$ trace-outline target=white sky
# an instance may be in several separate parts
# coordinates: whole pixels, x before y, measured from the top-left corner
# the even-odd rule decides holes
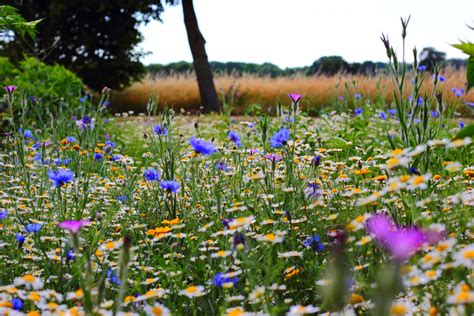
[[[270,62],[284,68],[310,65],[321,56],[340,55],[348,62],[375,61],[386,61],[385,49],[379,38],[382,32],[388,33],[392,44],[401,49],[401,28],[400,17],[412,16],[408,28],[407,45],[409,56],[415,44],[419,52],[424,47],[431,46],[447,53],[448,58],[455,57],[465,58],[464,54],[449,46],[460,39],[474,41],[474,32],[465,25],[474,26],[474,0],[221,0],[193,0],[201,31],[206,41],[207,53],[210,61],[235,61],[261,63]],[[154,21],[140,28],[144,35],[145,40],[140,47],[152,53],[142,60],[145,64],[160,63],[164,64],[183,60],[192,61],[191,53],[188,45],[181,5],[173,7],[167,6],[162,16],[163,23]]]

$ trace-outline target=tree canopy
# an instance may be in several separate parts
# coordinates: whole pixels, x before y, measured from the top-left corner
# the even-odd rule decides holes
[[[5,33],[0,44],[0,51],[14,62],[18,62],[23,57],[21,53],[36,56],[45,62],[51,64],[58,63],[77,73],[89,87],[98,90],[105,86],[116,89],[122,89],[145,74],[145,69],[139,59],[146,53],[137,49],[137,45],[143,40],[142,36],[138,29],[139,25],[155,19],[160,21],[160,15],[164,9],[164,3],[174,4],[177,0],[143,0],[139,1],[119,0],[4,0],[5,4],[18,8],[18,12],[27,20],[34,20],[43,19],[37,26],[37,34],[35,42],[31,39],[21,40],[14,33]]]

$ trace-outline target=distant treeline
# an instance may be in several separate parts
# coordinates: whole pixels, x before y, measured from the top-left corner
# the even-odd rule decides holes
[[[211,62],[211,66],[215,74],[233,75],[252,74],[263,76],[277,77],[282,76],[291,76],[297,74],[308,75],[308,76],[317,74],[328,75],[333,75],[337,73],[355,74],[374,75],[388,68],[388,63],[367,61],[360,63],[352,63],[346,62],[341,56],[329,56],[321,57],[309,66],[283,69],[272,63],[265,63],[261,64],[238,62]],[[166,75],[171,74],[177,74],[193,72],[193,64],[185,61],[181,61],[164,65],[162,64],[151,64],[145,67],[150,75],[162,74]],[[466,60],[460,59],[450,59],[443,61],[444,66],[458,69],[466,66]]]

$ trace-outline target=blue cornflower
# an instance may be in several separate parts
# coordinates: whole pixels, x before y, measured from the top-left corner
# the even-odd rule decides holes
[[[354,113],[358,116],[362,114],[363,113],[363,109],[361,108],[356,108],[354,111]]]
[[[418,97],[417,102],[417,106],[419,106],[423,105],[424,99],[422,97]]]
[[[435,110],[434,111],[430,111],[431,116],[434,117],[438,117],[439,116],[439,112]]]
[[[464,128],[465,127],[465,123],[461,121],[460,123],[459,121],[459,126],[460,128]]]
[[[120,160],[121,156],[119,155],[113,155],[111,158],[111,160],[115,162],[116,161]]]
[[[118,196],[117,199],[120,203],[121,202],[128,200],[128,197],[125,195],[120,195],[122,196]]]
[[[411,174],[420,175],[422,174],[414,167],[412,165],[409,169],[409,171]]]
[[[445,77],[443,76],[438,76],[438,78],[440,82],[444,82],[445,81]]]
[[[97,161],[99,161],[103,158],[103,154],[98,152],[94,154],[93,159]]]
[[[26,231],[29,233],[35,233],[41,230],[42,226],[40,223],[31,223],[26,225]]]
[[[119,285],[121,284],[121,282],[116,273],[111,270],[110,267],[107,271],[107,276],[112,284]]]
[[[238,282],[239,278],[237,277],[229,278],[231,277],[226,277],[224,273],[218,272],[213,279],[213,283],[216,287],[220,288],[221,287],[226,283],[231,283],[234,285]]]
[[[284,145],[288,142],[290,134],[290,131],[287,129],[283,128],[274,134],[270,139],[270,145],[272,148],[276,148],[280,147]]]
[[[308,236],[304,242],[304,245],[307,247],[311,247],[314,252],[319,252],[324,250],[324,245],[320,242],[320,238],[317,234],[313,236]]]
[[[390,109],[386,111],[392,116],[396,115],[397,111],[396,109]]]
[[[218,169],[222,171],[230,171],[232,168],[230,166],[226,166],[225,164],[221,162],[217,162],[215,166]]]
[[[159,171],[153,168],[149,168],[144,171],[144,178],[148,181],[157,181],[160,179],[160,175],[161,176]]]
[[[237,246],[242,245],[245,247],[246,244],[245,239],[245,235],[241,233],[237,233],[239,234],[234,235],[233,240],[233,249],[235,250]]]
[[[213,144],[202,139],[196,138],[193,136],[190,140],[190,144],[193,148],[195,152],[201,154],[206,155],[210,155],[217,151]]]
[[[179,182],[172,180],[164,180],[160,182],[160,187],[168,192],[176,192],[180,189],[180,185]]]
[[[355,93],[354,96],[356,100],[358,100],[362,98],[362,95],[359,93]]]
[[[68,251],[66,255],[66,258],[69,260],[74,260],[74,252],[72,249]]]
[[[53,164],[58,165],[59,165],[63,164],[63,160],[61,158],[57,158],[53,160]]]
[[[87,101],[88,97],[88,95],[83,96],[85,97],[80,97],[80,101],[81,103],[85,103]]]
[[[421,72],[423,72],[427,70],[427,66],[425,65],[420,65],[419,67],[418,65],[418,70]]]
[[[385,112],[381,111],[379,113],[379,118],[383,119],[381,120],[386,120],[387,118],[387,116]]]
[[[221,220],[221,221],[224,226],[224,227],[228,229],[229,228],[229,224],[233,221],[233,219],[225,218]]]
[[[106,141],[105,143],[106,147],[112,147],[112,148],[116,146],[115,142],[111,141]]]
[[[16,240],[19,244],[23,244],[24,243],[26,238],[21,233],[17,233],[15,237]]]
[[[63,160],[63,165],[67,165],[67,164],[71,163],[72,159],[70,158],[65,158],[67,159]]]
[[[321,160],[321,156],[317,155],[319,156],[314,157],[313,161],[312,162],[315,167],[316,165],[316,167],[320,165]]]
[[[166,136],[167,134],[167,129],[158,124],[154,128],[154,133],[158,135]]]
[[[11,301],[11,303],[13,307],[13,309],[18,311],[22,309],[24,305],[24,303],[22,299],[18,298],[13,298]]]
[[[29,130],[28,129],[23,132],[23,136],[26,138],[31,138],[33,137],[33,133]]]
[[[241,142],[241,138],[239,134],[235,131],[229,131],[227,135],[230,140],[233,141],[236,145],[240,147],[242,145]]]
[[[2,220],[2,221],[6,219],[7,215],[7,211],[4,209],[5,210],[1,210],[0,213],[0,220]]]
[[[67,136],[66,139],[68,141],[71,143],[75,142],[76,140],[76,138],[72,136]]]
[[[68,169],[59,169],[59,170],[55,172],[55,171],[51,170],[48,172],[48,176],[51,181],[52,181],[54,186],[56,187],[60,187],[73,180],[74,178],[74,172]]]

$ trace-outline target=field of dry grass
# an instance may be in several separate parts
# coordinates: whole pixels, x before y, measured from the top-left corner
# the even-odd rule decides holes
[[[292,92],[303,94],[305,98],[303,105],[305,109],[319,109],[330,104],[342,95],[348,100],[352,100],[355,93],[360,93],[365,98],[375,99],[383,97],[389,105],[391,101],[392,89],[392,82],[390,77],[382,74],[377,76],[350,75],[322,76],[300,76],[271,78],[252,75],[234,76],[227,75],[215,77],[216,88],[221,96],[225,94],[230,95],[230,91],[234,91],[234,104],[236,113],[242,113],[245,106],[256,103],[266,107],[274,105],[279,97],[287,103],[286,94]],[[114,108],[117,112],[132,110],[136,113],[145,111],[148,96],[158,97],[160,106],[167,105],[177,110],[196,111],[199,107],[199,96],[197,83],[193,74],[176,75],[148,77],[141,82],[136,83],[122,92],[115,93],[112,100]],[[450,106],[460,107],[461,112],[468,113],[464,105],[464,101],[474,102],[474,92],[458,97],[453,93],[452,88],[464,88],[466,80],[464,71],[447,70],[443,74],[447,81],[440,83],[446,103]],[[427,75],[425,88],[428,92],[432,87],[432,79]]]

